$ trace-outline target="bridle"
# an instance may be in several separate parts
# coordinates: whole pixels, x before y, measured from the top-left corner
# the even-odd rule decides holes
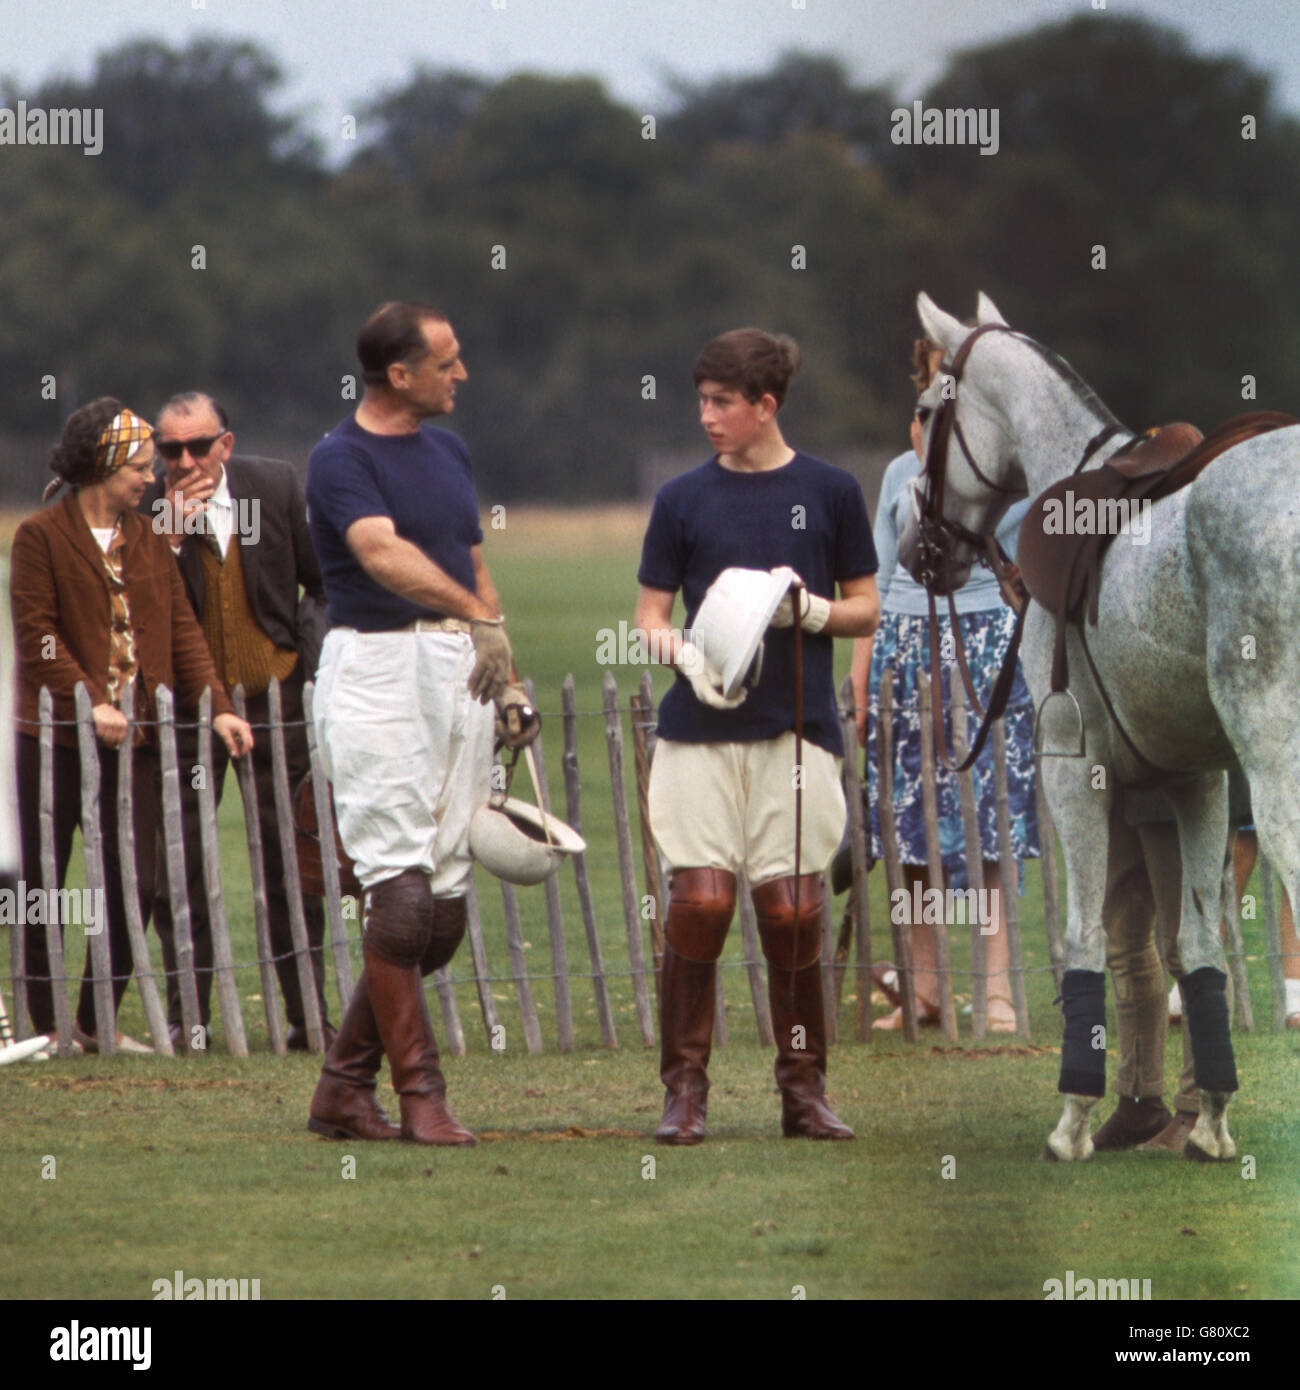
[[[994,574],[1007,601],[1017,612],[1012,637],[985,710],[974,690],[951,587],[946,595],[957,662],[972,711],[982,722],[974,743],[959,767],[948,753],[943,724],[941,688],[936,688],[931,701],[936,754],[946,769],[963,773],[972,766],[982,750],[993,723],[1003,714],[1010,695],[1028,602],[1018,570],[992,534],[979,534],[943,515],[950,444],[954,436],[972,472],[991,491],[1011,496],[1020,491],[995,482],[979,465],[957,418],[958,389],[974,344],[987,333],[1003,332],[1038,349],[1034,341],[1002,324],[979,325],[968,334],[949,363],[941,364],[938,374],[951,378],[952,390],[945,389],[932,421],[924,470],[924,485],[916,518],[919,532],[918,579],[926,587],[929,607],[930,679],[937,682],[940,665],[940,645],[934,587],[953,541],[972,547]],[[1111,420],[1088,441],[1074,472],[1080,472],[1097,451],[1117,433],[1127,433],[1123,426]]]

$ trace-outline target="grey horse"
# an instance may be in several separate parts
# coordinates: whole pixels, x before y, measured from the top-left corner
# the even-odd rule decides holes
[[[1300,570],[1294,555],[1300,524],[1300,428],[1286,428],[1239,444],[1211,463],[1192,484],[1131,519],[1110,544],[1102,563],[1096,626],[1087,628],[1087,653],[1073,624],[1066,637],[1071,690],[1079,712],[1062,696],[1049,701],[1055,620],[1035,602],[1026,617],[1022,654],[1025,677],[1039,709],[1038,744],[1046,750],[1079,754],[1043,759],[1043,786],[1064,846],[1068,875],[1061,1080],[1065,1111],[1048,1140],[1048,1157],[1083,1161],[1093,1153],[1089,1114],[1105,1086],[1103,898],[1117,845],[1132,833],[1124,826],[1119,788],[1159,781],[1174,804],[1183,870],[1179,947],[1182,985],[1201,1107],[1185,1153],[1191,1158],[1225,1160],[1236,1155],[1225,1114],[1237,1082],[1228,1022],[1225,964],[1218,926],[1228,818],[1225,769],[1235,754],[1246,771],[1261,848],[1282,874],[1293,901],[1300,901],[1300,726],[1295,703],[1300,684]],[[941,372],[926,395],[931,405],[952,396],[957,424],[947,451],[943,516],[976,536],[990,533],[1016,496],[1036,497],[1071,473],[1101,437],[1085,468],[1097,467],[1132,437],[1064,361],[1021,334],[991,330],[973,344],[959,385]],[[950,361],[972,331],[921,293],[917,309],[926,332]],[[977,552],[967,541],[949,543],[935,588],[957,588],[968,577]],[[918,579],[923,569],[919,487],[912,519],[900,540],[899,559]],[[981,294],[978,323],[1006,326],[993,303]]]

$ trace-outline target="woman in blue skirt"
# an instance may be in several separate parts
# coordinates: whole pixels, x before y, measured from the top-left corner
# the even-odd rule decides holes
[[[878,809],[877,699],[883,670],[893,668],[892,719],[893,802],[899,853],[909,905],[919,900],[914,887],[928,888],[927,850],[923,815],[918,672],[929,672],[928,605],[925,591],[897,561],[897,543],[911,507],[908,483],[920,474],[925,407],[919,407],[910,427],[913,449],[892,461],[884,475],[874,530],[883,618],[874,637],[855,642],[853,681],[860,743],[865,743],[872,858],[883,859]],[[965,867],[965,840],[956,775],[937,764],[939,837],[946,887],[953,889],[1000,887],[993,752],[989,743],[973,767],[983,865],[983,882],[968,885]],[[961,634],[977,695],[986,702],[1012,636],[1014,613],[1003,602],[995,579],[988,569],[978,565],[955,598]],[[1033,706],[1018,666],[1005,718],[1012,853],[1018,861],[1039,856],[1032,749]],[[1010,996],[1005,914],[998,892],[995,933],[987,937],[988,1027],[993,1032],[1015,1032],[1015,1019]],[[918,1018],[927,1024],[939,1021],[939,995],[934,926],[915,921],[908,906]],[[939,614],[945,736],[952,749],[949,674],[959,681],[946,599]],[[919,394],[927,388],[942,359],[941,350],[924,338],[914,344],[915,383]],[[1006,553],[1014,556],[1018,529],[1029,502],[1012,505],[996,534]],[[887,1030],[902,1029],[901,1007],[872,1026]],[[968,713],[968,743],[973,741],[979,723]],[[890,994],[888,969],[876,973]]]

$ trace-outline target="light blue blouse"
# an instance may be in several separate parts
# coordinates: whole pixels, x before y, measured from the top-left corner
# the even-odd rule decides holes
[[[922,472],[922,463],[911,449],[891,461],[885,473],[878,502],[873,537],[880,567],[877,578],[883,610],[914,616],[927,616],[929,611],[926,591],[898,562],[898,541],[910,514],[911,504],[908,483]],[[977,562],[968,581],[955,595],[956,610],[962,614],[1001,608],[1003,604],[997,582],[990,570]],[[1006,553],[1014,559],[1020,525],[1030,503],[1026,497],[1011,506],[997,529],[996,537]],[[947,602],[946,598],[938,601],[939,613],[947,613]]]

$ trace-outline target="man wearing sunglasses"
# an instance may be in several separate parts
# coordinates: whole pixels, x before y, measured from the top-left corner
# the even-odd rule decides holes
[[[288,463],[234,454],[235,439],[224,408],[208,394],[191,391],[172,396],[156,415],[155,446],[164,470],[140,505],[154,516],[154,527],[169,536],[189,597],[228,692],[243,684],[250,723],[264,726],[270,719],[268,688],[273,677],[280,680],[290,785],[295,787],[309,767],[302,708],[302,684],[314,675],[325,628],[324,596],[319,564],[308,532],[303,492]],[[198,797],[188,770],[198,763],[196,730],[177,728],[187,880],[203,1036],[183,1039],[181,1003],[172,933],[172,909],[162,853],[154,912],[168,976],[168,1017],[174,1043],[190,1049],[204,1045],[210,1012],[212,945],[201,857],[189,849],[199,844]],[[271,739],[259,739],[254,763],[266,875],[269,934],[289,1026],[287,1041],[290,1050],[307,1050],[308,1034],[293,945],[272,778]],[[321,1017],[325,1020],[322,906],[319,897],[303,896]],[[220,802],[228,759],[223,748],[214,743],[213,794]],[[327,1045],[334,1031],[326,1024]]]

